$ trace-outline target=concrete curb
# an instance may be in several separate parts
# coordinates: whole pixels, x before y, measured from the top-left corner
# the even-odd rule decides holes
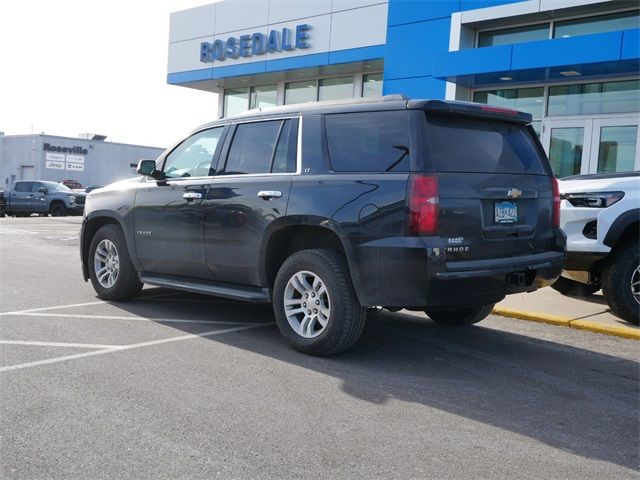
[[[526,311],[502,307],[495,307],[492,313],[496,315],[500,316],[561,326],[589,331],[597,333],[621,337],[627,339],[640,340],[640,331],[629,327],[608,325],[586,320],[576,320],[569,317],[558,316],[544,313]]]

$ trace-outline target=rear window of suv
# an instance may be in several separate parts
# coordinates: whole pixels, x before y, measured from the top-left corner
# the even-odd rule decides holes
[[[486,119],[444,115],[427,114],[427,126],[426,151],[435,171],[442,172],[520,173],[547,175],[544,164],[530,129],[524,125]]]
[[[379,112],[369,112],[325,115],[326,132],[330,161],[333,170],[337,172],[407,172],[409,168],[409,148],[407,111],[381,111]]]

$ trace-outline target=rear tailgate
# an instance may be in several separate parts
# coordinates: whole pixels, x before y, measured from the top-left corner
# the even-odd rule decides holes
[[[469,110],[463,113],[432,111],[426,111],[425,171],[434,173],[438,179],[439,200],[438,233],[444,242],[448,261],[478,260],[539,253],[553,249],[554,235],[552,226],[553,194],[552,179],[547,160],[532,129],[520,118],[509,119],[507,114],[483,111],[481,115],[474,116]]]

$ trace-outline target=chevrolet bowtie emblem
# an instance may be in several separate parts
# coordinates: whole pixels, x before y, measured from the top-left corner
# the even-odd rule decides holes
[[[514,199],[518,198],[522,196],[522,191],[521,191],[516,188],[515,188],[508,190],[507,194],[509,198],[513,198]]]

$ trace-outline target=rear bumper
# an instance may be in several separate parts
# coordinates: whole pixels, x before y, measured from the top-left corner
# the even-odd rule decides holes
[[[610,253],[602,252],[571,252],[567,252],[567,259],[565,267],[566,270],[579,271],[590,271],[595,263],[607,257]]]
[[[427,239],[405,239],[405,247],[364,247],[359,249],[357,256],[359,265],[366,266],[354,275],[354,282],[361,304],[368,306],[409,307],[433,307],[448,308],[500,302],[506,295],[533,291],[551,284],[559,277],[565,264],[564,237],[557,239],[545,252],[508,257],[469,261],[448,261],[442,248],[426,246]]]

